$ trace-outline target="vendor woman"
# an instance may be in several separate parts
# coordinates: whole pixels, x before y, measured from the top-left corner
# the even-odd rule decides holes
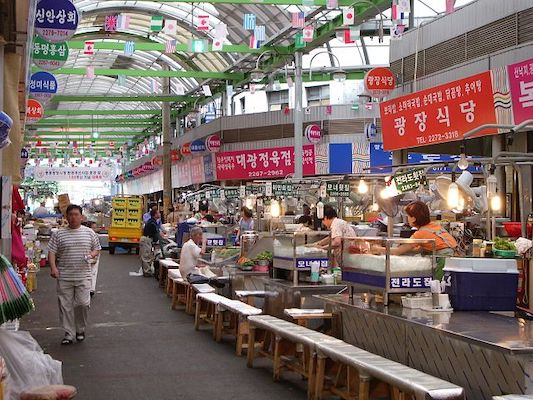
[[[428,206],[424,203],[420,201],[416,201],[409,204],[405,207],[405,211],[408,217],[408,222],[410,226],[417,229],[410,238],[417,239],[434,239],[437,258],[437,267],[435,275],[436,279],[441,279],[443,275],[444,257],[448,257],[453,255],[457,247],[457,242],[449,233],[438,224],[430,221],[430,212]],[[423,252],[432,252],[433,248],[432,243],[416,244],[406,244],[390,249],[390,255],[401,255],[412,251]],[[372,246],[372,253],[384,254],[386,250],[383,246]]]

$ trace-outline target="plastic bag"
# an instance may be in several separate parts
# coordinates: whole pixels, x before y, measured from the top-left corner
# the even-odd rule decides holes
[[[30,333],[25,331],[7,331],[0,328],[0,356],[4,358],[8,371],[5,388],[6,387],[5,400],[15,400],[19,399],[19,395],[22,391],[41,386],[57,384],[63,384],[62,369],[62,363],[45,354]]]

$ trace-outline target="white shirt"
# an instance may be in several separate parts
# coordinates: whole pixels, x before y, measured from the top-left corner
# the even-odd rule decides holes
[[[34,215],[45,215],[49,214],[48,208],[40,206],[34,210]]]
[[[339,218],[334,218],[331,224],[330,229],[332,238],[341,237],[355,237],[355,232],[349,223]]]
[[[199,271],[197,267],[198,263],[201,253],[201,248],[190,238],[182,247],[180,258],[180,264],[179,269],[182,277],[185,279],[190,272],[199,274]]]

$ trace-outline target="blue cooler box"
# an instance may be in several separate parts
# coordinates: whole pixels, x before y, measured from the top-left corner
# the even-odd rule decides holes
[[[518,272],[516,259],[474,258],[466,258],[452,257],[446,259],[446,264],[444,268],[444,279],[446,283],[446,293],[449,294],[451,304],[454,310],[471,311],[515,311],[518,283]]]

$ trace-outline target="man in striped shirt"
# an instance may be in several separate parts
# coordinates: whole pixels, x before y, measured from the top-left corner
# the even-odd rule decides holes
[[[92,277],[92,267],[98,256],[101,248],[98,237],[92,229],[82,225],[82,207],[75,205],[69,205],[66,211],[68,227],[62,228],[53,234],[48,245],[49,253],[49,262],[51,270],[51,276],[57,279],[57,291],[59,302],[59,309],[60,321],[65,333],[62,344],[72,344],[75,336],[77,341],[83,341],[85,337],[85,330],[87,322],[87,315],[90,304],[90,296]]]

